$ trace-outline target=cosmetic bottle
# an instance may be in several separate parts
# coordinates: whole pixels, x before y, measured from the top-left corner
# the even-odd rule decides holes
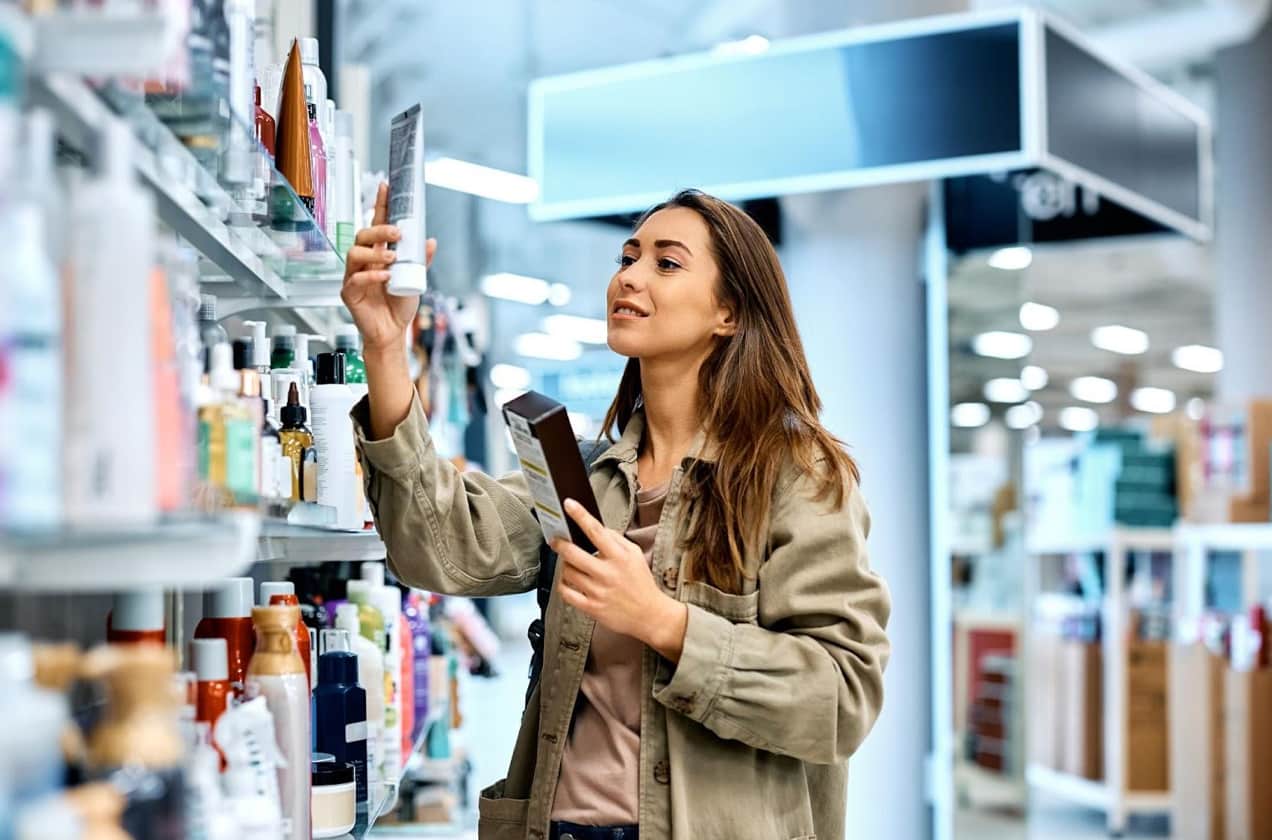
[[[65,728],[71,721],[65,695],[40,688],[34,681],[34,663],[30,643],[17,633],[0,633],[0,716],[7,721],[21,721],[21,726],[0,727],[0,839],[9,840],[14,836],[16,814],[24,807],[56,792],[62,786],[65,770],[60,740]]]
[[[276,124],[274,119],[269,112],[262,107],[262,93],[260,85],[256,85],[254,94],[255,100],[255,138],[260,146],[269,154],[268,160],[271,164],[275,153]]]
[[[427,604],[419,591],[411,590],[407,593],[403,612],[410,629],[411,651],[410,656],[413,671],[412,688],[413,723],[410,736],[412,744],[418,743],[422,731],[427,721],[429,710],[429,675],[432,650],[432,630],[428,615]]]
[[[228,709],[221,717],[214,729],[214,739],[226,759],[226,768],[222,777],[224,782],[226,807],[238,826],[238,840],[278,840],[283,834],[279,781],[282,758],[278,745],[274,719],[265,696],[259,696]]]
[[[200,338],[204,349],[204,372],[210,371],[210,357],[211,349],[218,344],[229,342],[228,335],[217,319],[216,310],[216,296],[209,294],[202,294],[200,298],[199,319]]]
[[[403,659],[400,594],[396,587],[386,586],[384,582],[384,565],[377,562],[366,562],[361,565],[361,577],[367,584],[370,601],[383,617],[385,632],[384,654],[385,670],[385,698],[384,755],[383,760],[384,772],[394,778],[400,772],[403,762],[402,740],[403,726],[402,677]]]
[[[314,103],[307,103],[307,110],[309,121],[310,147],[312,156],[311,168],[314,197],[313,213],[315,222],[320,231],[325,231],[327,208],[327,188],[328,156],[321,130],[318,121],[318,109]]]
[[[358,604],[345,603],[336,608],[335,628],[344,631],[349,635],[351,648],[357,658],[358,677],[357,682],[366,691],[367,727],[367,779],[370,801],[379,802],[382,797],[380,782],[384,712],[384,671],[382,651],[370,640],[361,635]]]
[[[333,345],[336,351],[345,354],[345,378],[347,384],[357,400],[366,395],[367,391],[365,364],[360,353],[360,336],[357,326],[353,324],[340,324],[336,329],[333,339]]]
[[[241,696],[244,688],[246,673],[255,645],[255,631],[251,616],[253,604],[253,579],[246,577],[237,577],[223,580],[204,595],[203,604],[204,616],[195,627],[194,639],[224,639],[227,647],[227,661],[228,677],[236,694]]]
[[[155,456],[154,362],[150,337],[150,277],[156,261],[155,214],[154,198],[137,183],[132,160],[134,139],[128,126],[113,117],[104,123],[102,164],[96,177],[84,181],[73,197],[68,226],[71,233],[67,332],[74,335],[67,358],[66,445],[63,463],[67,521],[74,526],[115,528],[153,525],[158,515]]]
[[[296,328],[292,325],[281,325],[275,328],[270,363],[271,369],[291,369],[296,367]]]
[[[358,221],[356,213],[354,176],[356,168],[353,143],[353,114],[346,111],[336,110],[333,117],[332,162],[329,174],[333,187],[329,214],[334,220],[334,231],[333,244],[343,259],[354,242]]]
[[[318,460],[318,503],[336,508],[337,514],[337,527],[347,530],[362,530],[364,522],[358,508],[353,426],[349,415],[354,403],[353,392],[344,384],[345,376],[344,357],[343,353],[323,353],[318,356],[317,383],[311,393],[311,420]]]
[[[254,176],[252,148],[253,144],[249,133],[255,124],[255,73],[253,61],[253,46],[254,0],[224,0],[224,11],[228,40],[228,77],[227,103],[233,123],[230,130],[223,176],[226,181],[233,184],[250,183]],[[255,185],[251,193],[255,196]]]
[[[212,727],[226,710],[232,690],[229,675],[226,639],[221,638],[193,639],[190,643],[190,658],[197,676],[196,691],[196,721]]]
[[[299,608],[294,606],[271,606],[254,608],[253,619],[258,632],[257,646],[249,670],[249,695],[264,697],[273,716],[277,743],[283,762],[278,774],[284,838],[303,840],[310,837],[310,716],[309,687],[302,658],[296,646],[295,633],[300,620]]]
[[[313,389],[314,379],[312,361],[309,350],[311,336],[306,333],[296,332],[295,337],[295,368],[301,371],[304,375],[304,383],[307,389]]]
[[[281,408],[282,427],[279,434],[282,453],[290,462],[291,496],[292,501],[316,501],[316,499],[306,499],[302,493],[304,458],[305,452],[314,446],[313,434],[306,425],[307,415],[306,409],[300,405],[297,383],[290,383],[286,404]]]
[[[366,810],[368,798],[367,775],[367,693],[358,683],[358,658],[351,648],[351,639],[347,631],[338,629],[323,630],[320,637],[323,651],[319,658],[317,685],[314,690],[316,709],[316,750],[333,754],[338,765],[352,764],[356,775],[356,799],[359,810]]]
[[[297,619],[292,631],[302,663],[307,683],[311,687],[314,661],[314,654],[308,627],[301,618],[299,600],[295,593],[294,583],[288,581],[270,581],[261,583],[261,601],[263,606],[284,606],[297,608]]]
[[[314,209],[315,189],[312,170],[313,152],[310,145],[309,119],[304,86],[299,43],[294,43],[286,62],[279,100],[279,111],[277,115],[276,156],[276,168],[290,184],[296,195],[311,213]],[[280,200],[291,202],[285,194]]]
[[[324,221],[324,233],[330,245],[334,248],[336,244],[335,181],[335,158],[336,142],[334,126],[335,112],[335,104],[333,100],[327,99],[324,107],[318,109],[319,129],[323,142],[326,176],[326,195]]]
[[[112,783],[128,797],[122,821],[124,829],[137,840],[182,840],[184,833],[184,786],[181,767],[184,756],[184,745],[177,726],[176,696],[171,689],[174,673],[172,656],[166,649],[144,645],[112,645],[91,651],[85,658],[85,675],[104,684],[108,699],[104,714],[89,736],[88,756],[92,777]]]
[[[255,407],[254,416],[259,418],[259,451],[257,485],[257,495],[263,499],[275,499],[279,497],[279,461],[282,457],[280,431],[270,418],[266,393],[262,388],[261,377],[253,363],[253,348],[251,339],[235,341],[235,357],[234,364],[240,376],[240,396],[249,407]]]
[[[302,75],[306,102],[313,105],[316,109],[318,119],[323,117],[328,99],[328,84],[319,62],[320,55],[318,38],[299,38],[299,45],[302,68]]]
[[[166,643],[164,593],[158,589],[143,589],[115,594],[107,618],[107,641],[112,644],[130,644],[141,643],[163,647]]]
[[[151,271],[150,286],[152,381],[155,411],[155,483],[158,509],[164,514],[175,514],[191,509],[194,499],[194,467],[190,455],[194,448],[194,412],[182,380],[184,373],[182,360],[178,356],[174,303],[165,269],[165,260],[161,259]],[[172,240],[165,236],[160,248],[161,254],[166,255],[173,246]]]
[[[222,492],[222,506],[255,507],[258,497],[260,468],[259,397],[245,399],[239,395],[241,379],[233,367],[232,350],[228,344],[219,344],[212,348],[210,381],[215,401],[200,412],[200,437],[207,435],[208,445],[199,449],[208,453],[206,477],[211,485]]]

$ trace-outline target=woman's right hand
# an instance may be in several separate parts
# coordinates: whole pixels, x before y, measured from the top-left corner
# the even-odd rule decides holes
[[[340,297],[350,311],[363,339],[364,353],[374,353],[405,346],[403,336],[418,311],[419,295],[399,296],[388,294],[386,287],[390,275],[389,268],[397,255],[386,246],[400,239],[400,232],[396,226],[387,223],[388,186],[381,182],[377,193],[372,225],[357,232],[355,243],[346,254],[346,269]],[[427,263],[431,264],[436,248],[436,241],[429,238],[426,249]]]

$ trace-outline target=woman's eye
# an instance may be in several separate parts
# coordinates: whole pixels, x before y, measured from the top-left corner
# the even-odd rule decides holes
[[[633,264],[637,259],[631,255],[623,254],[616,258],[616,262],[623,267],[627,267]]]
[[[673,270],[681,268],[679,264],[673,260],[668,258],[663,258],[658,261],[658,268],[665,270]]]

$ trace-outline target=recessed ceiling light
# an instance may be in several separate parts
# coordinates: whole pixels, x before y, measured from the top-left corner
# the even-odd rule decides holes
[[[1185,370],[1202,373],[1217,373],[1223,369],[1223,353],[1219,349],[1203,345],[1186,345],[1176,348],[1172,353],[1172,362],[1175,366]]]
[[[1167,414],[1175,410],[1176,402],[1175,394],[1171,390],[1155,387],[1141,387],[1132,392],[1130,398],[1131,406],[1136,410],[1141,412],[1159,414]]]
[[[991,358],[1010,359],[1018,359],[1026,356],[1032,351],[1032,340],[1029,336],[1019,333],[1004,331],[989,331],[975,336],[972,340],[973,351],[978,355]]]
[[[1012,271],[1023,270],[1031,265],[1033,257],[1031,250],[1024,246],[1012,246],[999,249],[989,256],[988,262],[989,266],[999,270]]]
[[[548,292],[548,301],[552,306],[561,307],[568,305],[572,297],[572,291],[569,286],[561,283],[554,283],[550,285]]]
[[[550,334],[563,336],[582,343],[593,344],[605,344],[607,340],[607,324],[606,320],[563,314],[547,316],[543,322],[544,331]]]
[[[516,389],[525,390],[530,388],[532,381],[531,373],[523,367],[509,364],[496,364],[490,369],[489,378],[493,386],[500,389]]]
[[[518,355],[557,361],[571,361],[577,359],[582,353],[582,347],[578,342],[568,338],[542,333],[526,333],[516,337],[513,348]]]
[[[534,201],[539,195],[537,181],[527,176],[452,158],[439,158],[425,162],[425,182],[431,185],[508,203],[526,204]]]
[[[1205,414],[1205,401],[1199,397],[1194,397],[1189,399],[1186,405],[1186,412],[1190,419],[1195,420],[1201,420]]]
[[[1030,331],[1047,331],[1055,328],[1060,320],[1060,314],[1056,308],[1034,302],[1026,302],[1021,305],[1019,312],[1019,320],[1022,327]]]
[[[1036,391],[1041,390],[1047,387],[1049,380],[1048,372],[1042,367],[1035,365],[1028,365],[1021,369],[1020,380],[1021,384],[1030,391]]]
[[[1085,376],[1074,379],[1070,384],[1070,393],[1076,399],[1091,403],[1102,404],[1111,402],[1117,397],[1118,391],[1116,383],[1109,379],[1093,376]]]
[[[551,284],[539,278],[503,272],[483,276],[480,284],[482,292],[487,296],[532,305],[541,305],[549,299]]]
[[[1143,331],[1122,325],[1108,325],[1095,328],[1091,334],[1091,341],[1095,347],[1111,352],[1127,355],[1137,355],[1145,353],[1149,347],[1149,336]]]
[[[1059,425],[1064,429],[1075,432],[1084,432],[1093,430],[1098,426],[1099,418],[1097,412],[1090,408],[1071,406],[1062,409],[1059,414]]]
[[[1020,403],[1028,398],[1028,391],[1021,383],[1020,379],[1003,377],[992,379],[986,382],[983,391],[985,397],[989,402],[1000,403]]]
[[[1019,430],[1028,428],[1037,424],[1042,418],[1043,410],[1037,402],[1031,401],[1023,404],[1013,406],[1006,411],[1005,416],[1006,425],[1010,428]]]
[[[982,403],[961,403],[953,406],[951,410],[951,425],[960,428],[975,428],[986,425],[990,418],[990,410],[988,406]]]

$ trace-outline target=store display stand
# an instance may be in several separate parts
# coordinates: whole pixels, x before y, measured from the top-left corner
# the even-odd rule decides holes
[[[1134,552],[1171,552],[1175,569],[1177,533],[1170,529],[1118,528],[1102,538],[1076,540],[1071,544],[1030,545],[1026,582],[1027,604],[1032,605],[1040,591],[1038,563],[1043,557],[1100,552],[1104,555],[1105,589],[1101,610],[1102,693],[1103,705],[1103,780],[1096,781],[1033,763],[1027,764],[1026,781],[1030,788],[1106,813],[1108,831],[1116,836],[1124,833],[1129,816],[1136,814],[1168,814],[1171,809],[1171,791],[1132,791],[1127,789],[1128,653],[1126,643],[1128,632],[1128,612],[1124,576],[1127,557]],[[1027,646],[1032,629],[1027,621],[1025,637]]]

